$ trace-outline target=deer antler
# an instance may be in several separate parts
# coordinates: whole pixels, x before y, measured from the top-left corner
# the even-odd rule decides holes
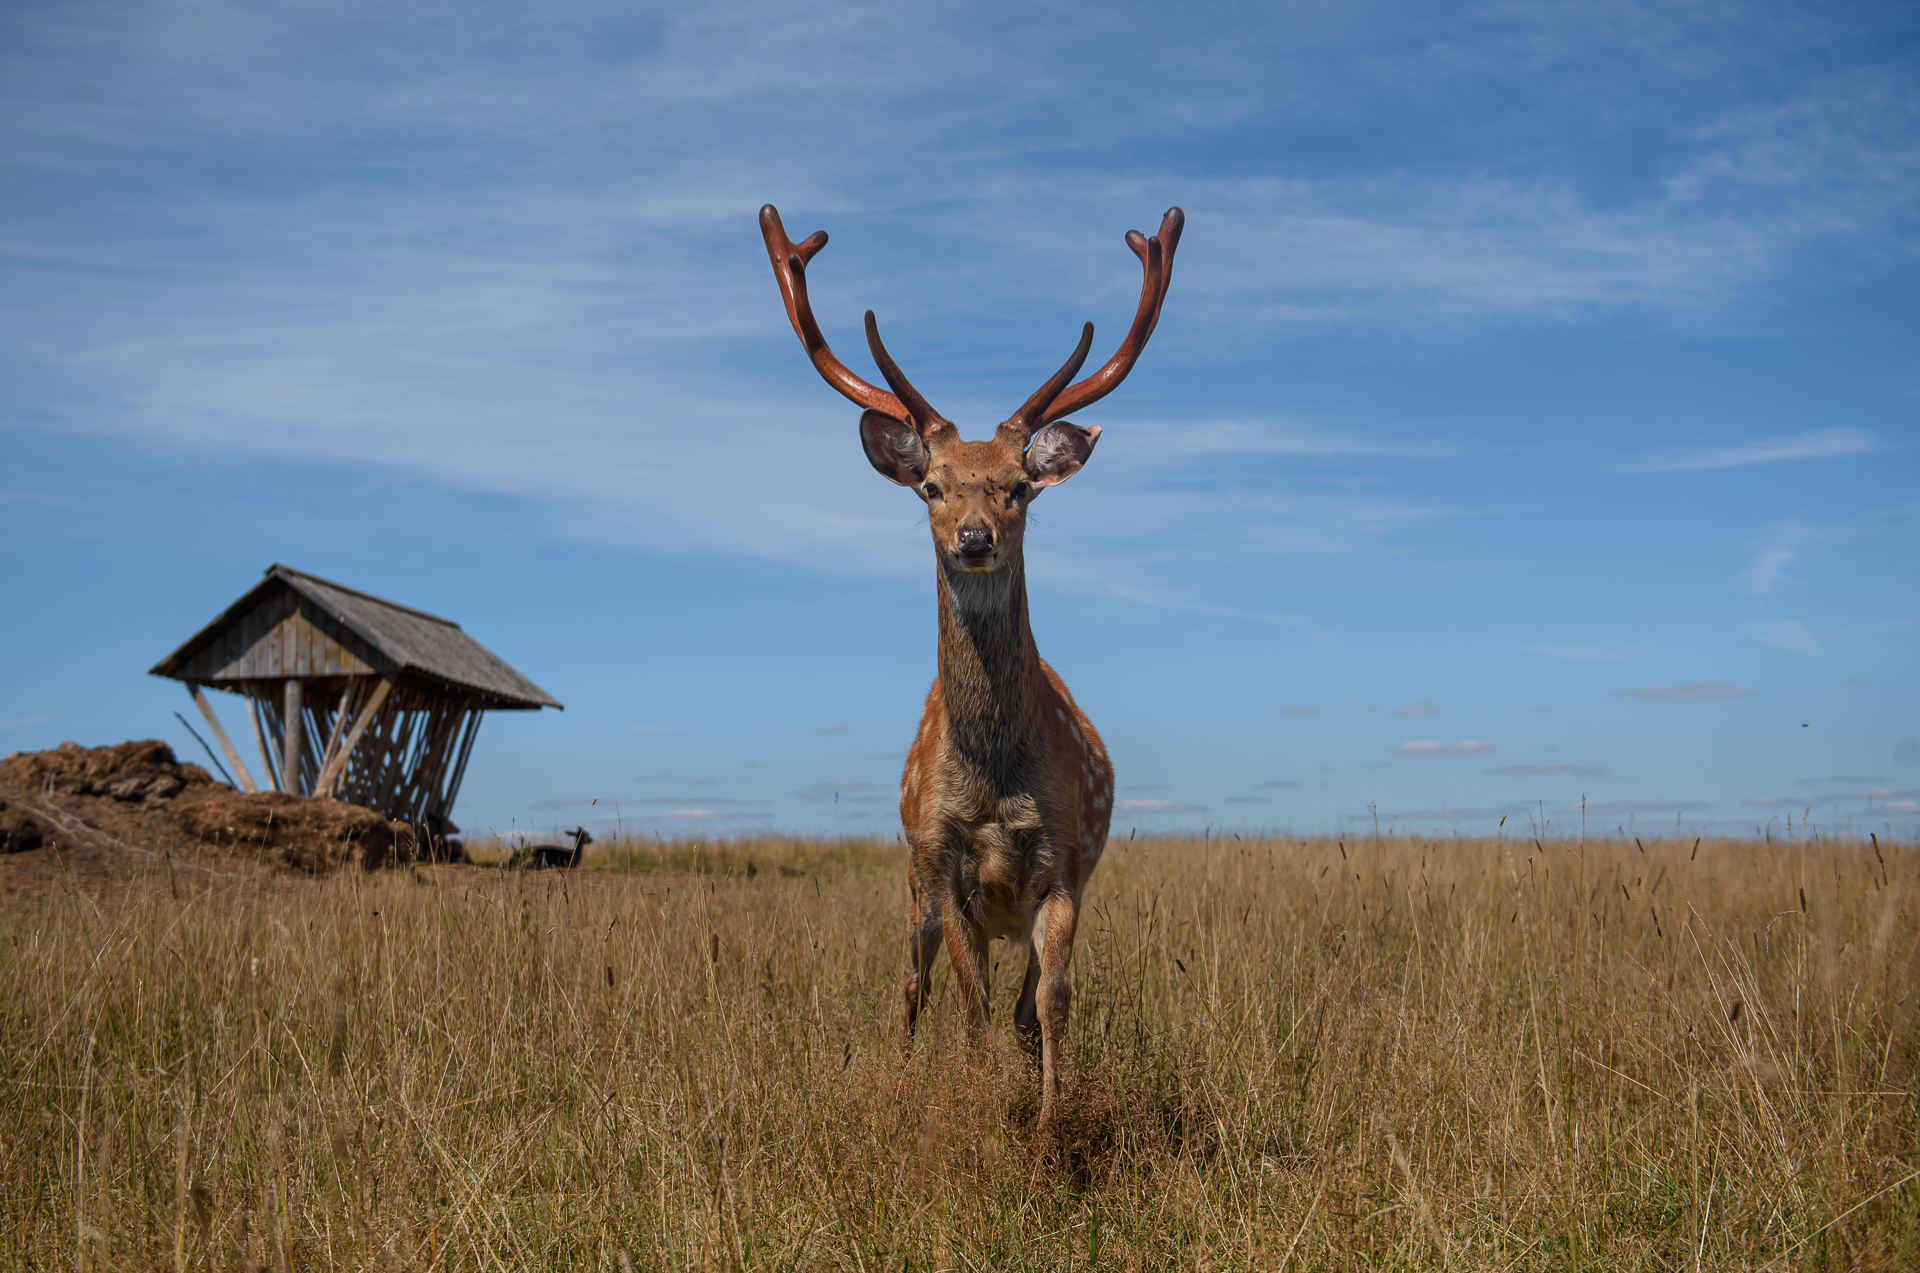
[[[767,204],[760,211],[759,220],[768,253],[791,323],[814,366],[828,384],[858,405],[906,421],[910,414],[901,399],[866,382],[846,367],[831,351],[812,313],[806,289],[805,266],[829,242],[825,231],[816,232],[797,245],[789,240],[774,204]]]
[[[1086,324],[1079,349],[1060,372],[1029,399],[1001,428],[1029,437],[1037,427],[1058,420],[1097,401],[1117,387],[1131,371],[1157,324],[1161,308],[1170,283],[1173,259],[1184,225],[1184,211],[1176,206],[1165,214],[1158,234],[1150,239],[1130,229],[1125,241],[1143,264],[1143,284],[1139,304],[1128,334],[1114,354],[1097,372],[1063,389],[1059,386],[1077,372],[1090,346],[1092,324]]]
[[[1039,425],[1045,413],[1083,364],[1090,350],[1095,325],[1089,321],[1084,324],[1081,338],[1074,352],[1063,366],[1029,398],[1016,413],[1001,425],[1000,429],[1018,433],[1023,443]]]
[[[905,376],[884,346],[878,332],[874,311],[868,310],[865,315],[865,326],[870,352],[888,383],[905,407],[905,417],[925,441],[942,430],[953,431],[953,426],[930,405]]]

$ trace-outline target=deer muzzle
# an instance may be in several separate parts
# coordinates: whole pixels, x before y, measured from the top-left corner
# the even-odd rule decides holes
[[[959,556],[969,564],[985,564],[995,553],[995,538],[991,526],[962,526],[957,535]]]

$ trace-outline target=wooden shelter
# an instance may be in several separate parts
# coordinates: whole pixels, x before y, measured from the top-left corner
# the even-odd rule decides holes
[[[449,621],[275,563],[261,582],[152,670],[152,674],[184,681],[246,791],[260,790],[202,691],[205,686],[245,696],[270,789],[305,795],[332,796],[444,835],[483,714],[487,710],[535,710],[562,705]]]

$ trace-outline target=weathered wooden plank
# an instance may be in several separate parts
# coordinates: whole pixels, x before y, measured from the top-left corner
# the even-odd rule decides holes
[[[247,792],[256,792],[258,789],[244,763],[198,684],[189,682],[187,686],[192,697],[234,769],[235,776]]]

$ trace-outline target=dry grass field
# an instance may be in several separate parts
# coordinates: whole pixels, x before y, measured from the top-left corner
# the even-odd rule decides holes
[[[997,1071],[969,1067],[945,969],[915,1052],[901,1056],[897,1011],[905,912],[902,850],[892,844],[780,842],[598,846],[569,874],[449,866],[245,888],[157,875],[122,896],[65,895],[1,911],[0,1261],[10,1268],[731,1269],[1853,1269],[1920,1265],[1915,994],[1920,981],[1920,850],[1813,839],[1798,844],[1367,840],[1149,841],[1113,844],[1082,916],[1073,1011],[1070,1140],[1064,1162],[1035,1166],[1029,1081],[1010,1041]],[[996,946],[996,1020],[1009,1017],[1020,961]]]

